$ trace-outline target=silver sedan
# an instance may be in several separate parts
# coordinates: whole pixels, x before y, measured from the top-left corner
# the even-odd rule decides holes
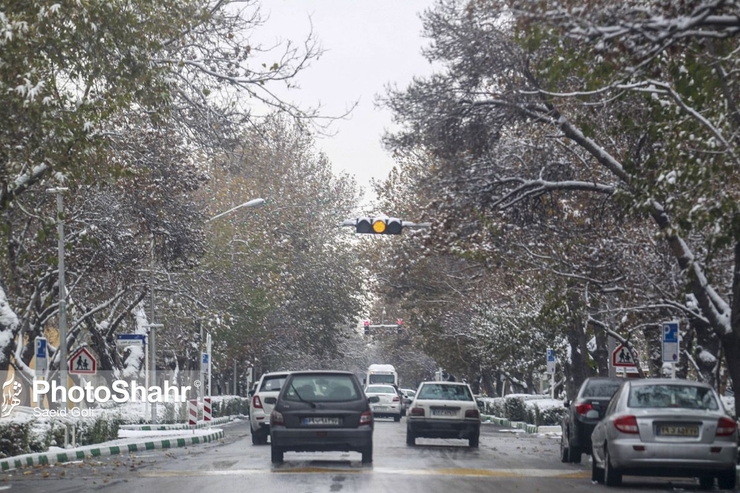
[[[614,487],[622,483],[622,475],[686,477],[698,477],[702,488],[710,489],[717,478],[720,489],[733,489],[735,485],[737,450],[737,422],[727,415],[716,391],[707,384],[677,379],[627,379],[610,401],[603,419],[596,426],[592,435],[592,479]]]

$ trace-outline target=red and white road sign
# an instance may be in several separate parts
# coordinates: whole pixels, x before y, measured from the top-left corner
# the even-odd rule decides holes
[[[211,398],[209,397],[204,397],[203,402],[203,418],[204,422],[208,422],[209,426],[212,419],[212,413]]]
[[[75,352],[68,360],[68,371],[72,374],[96,374],[97,362],[93,356],[86,348],[82,347]]]
[[[195,398],[191,400],[188,400],[188,424],[191,426],[197,426],[198,410],[198,402]]]
[[[636,367],[636,360],[637,356],[636,352],[631,352],[627,347],[620,343],[612,354],[612,367]]]

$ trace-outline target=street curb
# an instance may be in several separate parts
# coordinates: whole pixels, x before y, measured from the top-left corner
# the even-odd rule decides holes
[[[226,416],[213,419],[209,422],[199,421],[194,427],[185,423],[165,424],[158,425],[144,424],[136,424],[122,425],[118,428],[124,430],[149,431],[185,430],[205,428],[214,425],[231,422],[231,416]]]
[[[223,438],[224,434],[223,430],[219,429],[210,433],[193,436],[183,436],[157,440],[146,440],[118,445],[110,445],[104,446],[96,445],[81,447],[73,451],[63,452],[51,452],[35,454],[28,454],[10,458],[0,461],[0,471],[4,472],[25,467],[81,460],[88,458],[152,450],[182,447],[209,442]]]

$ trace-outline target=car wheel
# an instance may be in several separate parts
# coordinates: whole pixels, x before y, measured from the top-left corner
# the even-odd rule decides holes
[[[414,446],[415,444],[415,438],[416,438],[413,432],[408,429],[407,428],[406,439],[406,444],[410,446]]]
[[[605,446],[604,469],[604,481],[607,486],[617,486],[621,485],[622,481],[622,473],[611,465],[611,461],[609,451]]]
[[[604,483],[604,469],[598,468],[595,457],[592,454],[591,459],[592,468],[591,471],[592,476],[591,477],[592,481],[599,483]]]
[[[569,451],[567,446],[566,445],[566,436],[564,432],[561,436],[560,448],[561,454],[561,462],[565,463],[569,462]]]
[[[568,462],[577,464],[581,463],[581,459],[582,453],[580,447],[571,446],[568,447]]]
[[[260,437],[259,430],[255,430],[250,427],[252,443],[254,445],[259,445],[260,443]]]
[[[372,463],[373,459],[373,446],[371,442],[370,444],[365,447],[361,452],[362,456],[362,463],[365,464]]]
[[[400,414],[396,416],[394,416],[394,421],[396,422],[400,422],[401,418],[401,415]]]
[[[725,490],[734,490],[736,486],[736,472],[733,468],[733,470],[728,471],[721,474],[717,476],[718,484],[718,488]]]
[[[273,445],[271,448],[271,462],[274,463],[282,463],[284,460],[284,452],[280,449],[277,447]]]
[[[714,484],[714,477],[712,476],[703,476],[699,477],[699,484],[701,489],[705,490],[709,490],[713,488]]]
[[[479,446],[479,432],[474,433],[476,434],[470,435],[468,442],[469,440],[469,447],[472,448],[478,448]]]

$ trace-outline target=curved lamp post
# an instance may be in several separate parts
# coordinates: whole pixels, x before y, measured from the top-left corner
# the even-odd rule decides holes
[[[263,206],[266,201],[262,198],[255,198],[216,215],[206,220],[205,222],[209,222],[242,208],[251,208]],[[212,366],[211,343],[211,339],[210,334],[207,334],[207,344],[206,351],[208,355],[208,384],[207,388],[209,397],[211,394],[211,378],[212,380],[211,372]],[[235,361],[234,380],[234,386],[236,390],[236,363]]]
[[[234,207],[228,210],[218,214],[206,220],[205,222],[209,222],[232,212],[241,208],[247,207],[248,208],[261,206],[265,204],[265,200],[261,198],[257,198],[241,204]]]

